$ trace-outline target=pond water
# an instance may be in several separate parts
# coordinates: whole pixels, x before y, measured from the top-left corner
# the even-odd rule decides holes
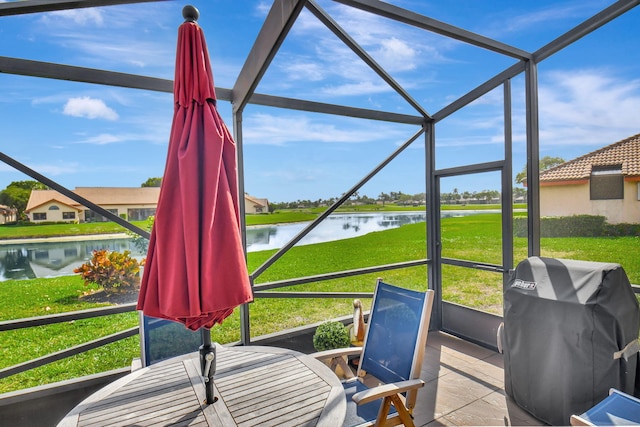
[[[136,258],[143,258],[146,254],[139,251],[129,238],[118,238],[116,239],[90,240],[79,240],[63,242],[48,242],[0,245],[0,281],[11,279],[25,279],[73,275],[73,270],[92,257],[93,250],[106,249],[121,252],[128,249]],[[425,213],[413,211],[409,212],[377,212],[334,214],[328,217],[298,243],[300,245],[332,241],[360,236],[373,232],[398,227],[405,224],[424,222],[426,217]],[[248,227],[247,232],[247,248],[249,252],[280,248],[288,242],[310,223],[301,223]],[[442,217],[465,216],[480,213],[499,212],[484,210],[480,211],[442,211]]]
[[[89,240],[80,240],[60,242],[46,242],[15,244],[5,245],[0,243],[0,281],[15,279],[19,280],[24,279],[73,275],[73,270],[92,257],[92,251],[103,249],[122,252],[129,249],[135,257],[145,256],[137,250],[129,238],[117,238],[115,239]]]
[[[369,212],[365,213],[334,214],[328,217],[318,225],[297,244],[299,245],[312,244],[338,240],[361,236],[372,232],[399,227],[406,224],[421,222],[425,222],[426,214],[419,212],[388,212],[382,213]],[[286,244],[309,224],[309,222],[251,227],[247,229],[247,248],[249,252],[280,248]]]

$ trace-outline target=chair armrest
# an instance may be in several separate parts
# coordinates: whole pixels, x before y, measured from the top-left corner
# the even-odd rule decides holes
[[[352,396],[352,400],[357,404],[363,404],[382,398],[393,395],[398,394],[414,389],[420,388],[425,385],[424,381],[420,379],[414,379],[393,383],[385,384],[357,393]]]
[[[570,425],[573,426],[592,426],[595,425],[587,421],[583,418],[577,415],[571,415],[570,420]]]
[[[336,349],[321,351],[309,355],[319,360],[333,359],[333,358],[345,356],[358,355],[362,353],[362,347],[350,347],[346,348]]]
[[[362,352],[362,347],[351,347],[347,348],[335,349],[313,353],[310,355],[318,360],[328,364],[330,369],[340,376],[342,376],[349,380],[355,378],[353,372],[346,362],[346,356],[355,355],[360,355]],[[341,369],[343,373],[338,373],[337,369],[338,365]]]

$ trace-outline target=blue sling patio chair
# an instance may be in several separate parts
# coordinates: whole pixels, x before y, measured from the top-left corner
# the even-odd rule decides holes
[[[415,405],[419,388],[424,387],[424,381],[420,379],[420,371],[425,350],[434,296],[433,291],[420,292],[397,287],[385,283],[378,279],[370,313],[363,346],[346,349],[328,350],[312,354],[318,359],[326,362],[335,360],[347,373],[347,378],[343,383],[347,399],[347,413],[344,426],[368,425],[383,426],[401,425],[414,426],[412,412]],[[355,377],[342,357],[348,355],[359,356],[360,361]]]
[[[572,415],[570,420],[571,426],[595,426],[640,425],[640,399],[620,391],[612,388],[606,398],[582,414],[578,415]]]

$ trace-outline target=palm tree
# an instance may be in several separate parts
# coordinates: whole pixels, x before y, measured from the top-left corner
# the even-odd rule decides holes
[[[382,202],[382,206],[384,207],[385,206],[385,202],[387,202],[391,200],[391,198],[389,194],[383,192],[382,191],[378,197],[378,200]]]

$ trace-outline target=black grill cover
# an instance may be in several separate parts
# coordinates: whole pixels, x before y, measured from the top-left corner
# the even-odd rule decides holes
[[[638,340],[640,321],[638,302],[622,267],[617,264],[532,257],[521,262],[512,273],[504,291],[504,327],[501,338],[504,355],[505,391],[520,406],[542,421],[554,425],[569,425],[570,415],[582,413],[606,397],[611,386],[633,395],[638,361]]]

